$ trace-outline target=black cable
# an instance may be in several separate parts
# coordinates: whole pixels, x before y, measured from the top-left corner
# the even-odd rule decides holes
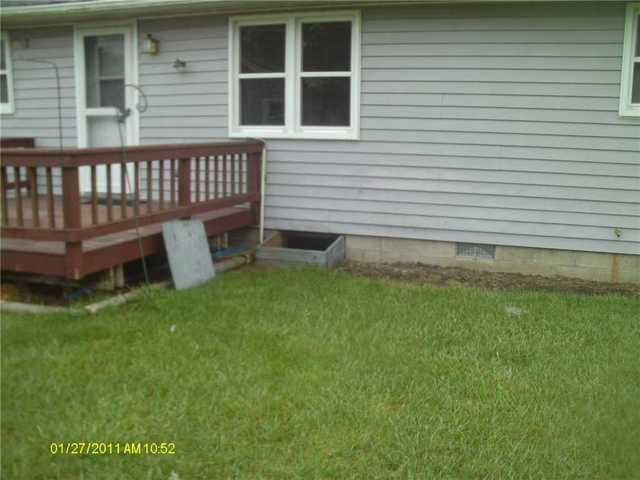
[[[117,119],[117,123],[121,149],[121,168],[124,173],[126,182],[124,195],[126,200],[126,189],[128,188],[131,193],[135,194],[131,186],[131,182],[126,164],[128,159],[126,150],[126,146],[124,136],[122,129],[127,117],[131,114],[129,109],[122,110],[118,107],[119,113]],[[135,228],[138,246],[146,285],[150,285],[150,281],[140,232],[139,217],[139,212],[134,212]],[[139,113],[143,113],[147,110],[148,106],[147,98],[143,91],[138,86],[131,84],[125,84],[125,87],[131,87],[137,90],[142,97],[144,104],[137,103],[136,108]],[[147,192],[148,198],[151,192]]]

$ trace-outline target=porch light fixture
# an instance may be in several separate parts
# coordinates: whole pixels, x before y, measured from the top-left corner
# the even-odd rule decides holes
[[[184,72],[186,69],[186,61],[185,61],[178,58],[174,61],[173,66],[173,68],[178,72]]]
[[[153,38],[151,34],[147,34],[146,38],[143,42],[143,53],[151,55],[156,55],[158,52],[159,41]]]

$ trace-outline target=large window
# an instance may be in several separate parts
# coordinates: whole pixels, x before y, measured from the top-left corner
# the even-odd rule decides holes
[[[238,137],[358,139],[359,109],[359,94],[360,20],[358,12],[343,12],[334,14],[307,14],[264,17],[237,17],[230,20],[230,56],[231,60],[229,101],[230,107],[230,135]]]
[[[9,38],[6,32],[2,32],[0,39],[0,53],[1,57],[0,62],[0,113],[5,114],[14,113],[12,66]]]
[[[620,116],[640,116],[640,3],[628,5],[627,9],[623,56],[623,63],[621,85]]]

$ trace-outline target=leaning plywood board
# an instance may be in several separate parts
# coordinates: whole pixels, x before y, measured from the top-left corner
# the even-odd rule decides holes
[[[204,226],[201,220],[175,220],[163,224],[163,237],[175,288],[179,290],[194,287],[209,280],[215,276],[215,272]]]

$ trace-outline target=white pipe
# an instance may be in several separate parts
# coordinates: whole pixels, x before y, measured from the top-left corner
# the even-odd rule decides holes
[[[266,173],[266,162],[267,154],[266,143],[263,139],[263,145],[261,163],[261,200],[260,207],[259,240],[260,246],[264,241],[264,222],[265,200]]]

